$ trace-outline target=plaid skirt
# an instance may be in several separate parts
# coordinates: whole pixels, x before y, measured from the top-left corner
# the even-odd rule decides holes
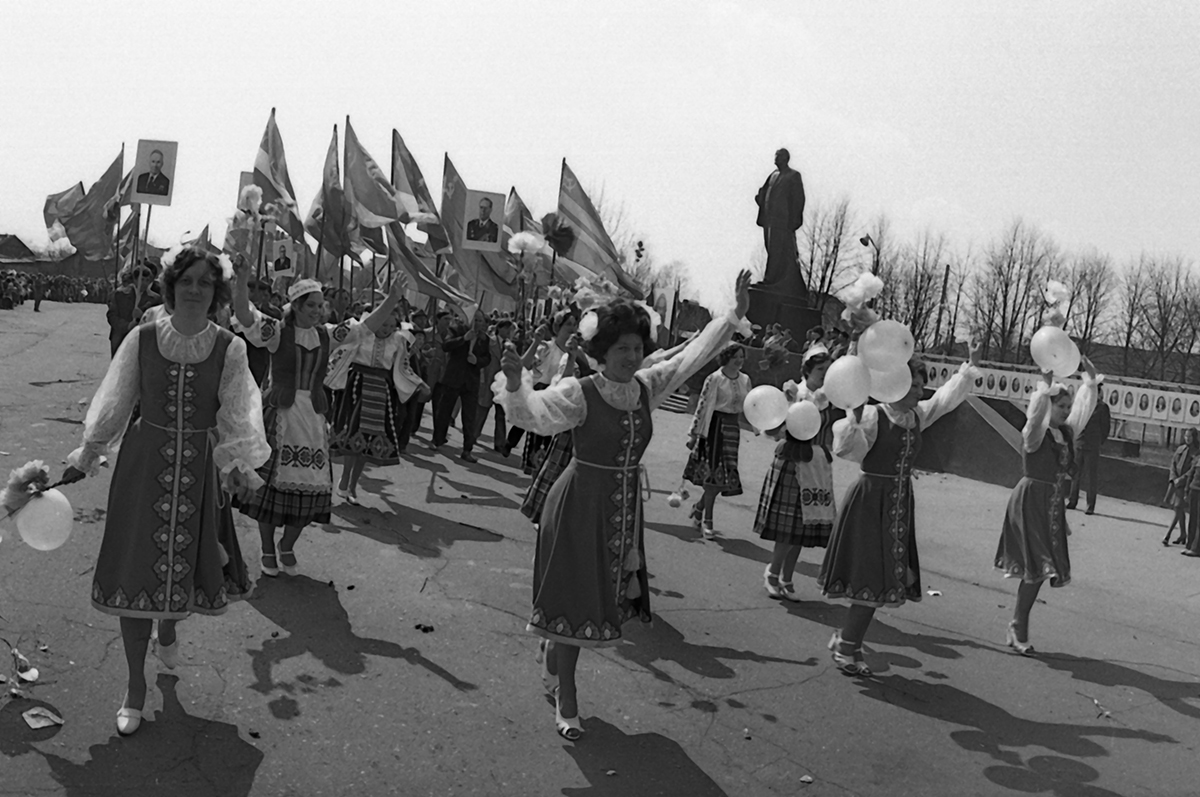
[[[798,462],[782,453],[787,441],[780,443],[770,469],[764,481],[756,514],[754,530],[762,539],[804,547],[827,547],[831,534],[836,509],[833,495],[832,467],[823,448],[813,447],[811,462]]]
[[[527,475],[533,475],[539,472],[546,458],[554,437],[538,435],[528,431],[525,436],[525,442],[522,457],[522,470]]]
[[[266,483],[247,502],[233,501],[241,513],[255,520],[277,526],[303,526],[313,523],[328,523],[331,517],[332,499],[332,474],[323,427],[324,419],[320,414],[304,423],[287,426],[289,430],[304,431],[306,427],[320,429],[320,433],[280,440],[279,429],[283,425],[279,408],[266,406],[263,413],[263,420],[272,456],[257,472]],[[283,468],[290,471],[303,470],[312,472],[311,485],[280,480]],[[305,412],[298,405],[282,410],[287,413]],[[303,402],[310,413],[312,403]]]
[[[573,441],[572,432],[568,431],[554,436],[541,465],[533,479],[520,509],[521,513],[535,523],[539,523],[548,492],[573,458]]]
[[[740,438],[740,430],[736,414],[714,411],[707,437],[697,440],[685,467],[683,478],[696,486],[719,488],[719,495],[730,496],[741,495],[743,491],[738,470],[738,453]]]

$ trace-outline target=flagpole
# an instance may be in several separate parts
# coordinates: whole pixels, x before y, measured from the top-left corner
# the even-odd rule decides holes
[[[321,282],[320,271],[320,264],[323,248],[323,242],[325,234],[325,227],[324,214],[322,214],[321,224],[319,232],[318,243],[318,247],[314,269],[314,273],[313,277]]]
[[[135,259],[135,266],[138,270],[137,297],[137,303],[140,304],[143,294],[143,271],[140,266],[140,263]],[[152,213],[153,205],[148,205],[144,245],[142,248],[143,252],[148,246],[148,234]],[[135,255],[138,251],[135,245]],[[140,212],[139,214],[139,227],[140,225]]]
[[[119,280],[120,258],[120,230],[121,226],[120,219],[120,207],[118,204],[117,209],[117,221],[114,232],[114,288],[118,286]]]

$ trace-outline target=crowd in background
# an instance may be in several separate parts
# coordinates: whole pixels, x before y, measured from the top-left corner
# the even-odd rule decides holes
[[[112,280],[101,277],[79,277],[60,275],[49,275],[12,270],[0,272],[0,310],[12,310],[28,302],[33,302],[35,312],[40,310],[40,302],[44,300],[67,303],[83,302],[96,303],[107,303],[113,290]]]

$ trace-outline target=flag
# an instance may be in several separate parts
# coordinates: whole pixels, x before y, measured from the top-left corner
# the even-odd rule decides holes
[[[314,199],[304,226],[305,230],[320,242],[320,248],[337,257],[355,254],[351,243],[357,232],[357,222],[347,205],[341,183],[338,161],[338,147],[337,130],[335,124],[323,171],[322,186]]]
[[[75,205],[71,213],[61,221],[71,242],[86,260],[101,260],[111,257],[113,253],[113,233],[118,214],[114,214],[114,209],[119,212],[120,190],[123,167],[124,146],[121,152],[102,176],[89,190],[82,200]]]
[[[122,179],[119,188],[119,202],[118,206],[130,206],[135,204],[131,202],[131,195],[134,184],[133,181],[133,170],[131,169]]]
[[[469,319],[473,316],[477,305],[472,297],[454,288],[436,275],[416,254],[409,245],[403,229],[397,222],[385,228],[393,262],[407,273],[410,279],[410,284],[418,293],[438,299],[456,307]]]
[[[619,263],[620,257],[590,199],[564,159],[562,165],[558,206],[558,212],[575,228],[576,240],[566,257],[595,273],[602,274],[638,299],[642,298],[642,289],[624,272]]]
[[[214,245],[211,240],[210,226],[206,224],[199,234],[187,244],[195,246],[214,254],[221,254],[222,250]]]
[[[52,242],[66,237],[66,231],[62,221],[74,212],[75,208],[84,199],[85,191],[82,182],[64,191],[46,196],[43,213],[49,236]]]
[[[471,250],[453,250],[447,255],[463,282],[462,288],[478,297],[484,292],[515,298],[519,291],[517,272],[501,254]],[[468,189],[447,155],[444,162],[443,193],[441,211],[442,226],[452,242],[462,240],[465,215],[466,197]]]
[[[135,245],[140,229],[140,210],[133,210],[120,228],[118,235],[118,254],[122,269],[128,267],[131,262]]]
[[[393,129],[392,146],[392,183],[402,214],[399,220],[404,224],[418,222],[429,224],[440,224],[437,208],[418,165],[397,130]]]
[[[347,116],[344,146],[344,161],[345,173],[344,188],[347,199],[363,228],[380,228],[403,217],[401,198],[383,171],[360,144]],[[380,243],[386,247],[380,235]]]
[[[273,107],[255,160],[253,172],[253,183],[263,190],[263,202],[274,204],[280,208],[279,217],[280,225],[294,241],[304,242],[304,226],[298,215],[295,194],[287,168],[283,142],[275,120],[275,111]]]

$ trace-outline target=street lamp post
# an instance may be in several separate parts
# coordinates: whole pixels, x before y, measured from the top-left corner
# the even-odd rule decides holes
[[[880,251],[878,246],[869,234],[862,236],[859,240],[861,245],[865,247],[871,246],[873,250],[872,267],[872,274],[877,276],[879,271],[880,261]]]
[[[950,269],[950,264],[946,263],[938,310],[937,319],[935,326],[935,332],[934,349],[937,350],[941,342],[941,324],[946,302]]]

